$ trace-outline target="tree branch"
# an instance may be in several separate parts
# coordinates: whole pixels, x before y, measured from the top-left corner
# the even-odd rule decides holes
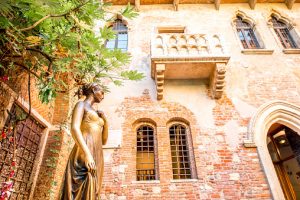
[[[52,67],[53,59],[55,59],[49,56],[49,55],[42,51],[38,49],[32,48],[28,48],[27,46],[26,50],[37,52],[44,56],[49,62],[48,69],[47,71],[50,73],[52,72]]]
[[[56,15],[49,14],[45,16],[36,22],[32,25],[28,27],[21,29],[19,30],[22,31],[26,31],[30,30],[34,28],[42,22],[47,19],[50,18],[64,17],[68,15],[72,12],[75,12],[76,11],[85,5],[89,2],[89,0],[85,2],[72,9],[67,12],[62,14]]]
[[[28,68],[22,64],[20,63],[14,62],[14,64],[20,67],[34,75],[36,78],[40,78],[40,76],[34,72],[32,71]]]
[[[48,62],[53,62],[53,58],[49,56],[49,55],[42,51],[38,49],[32,48],[30,48],[26,47],[26,50],[37,52],[44,56],[46,58],[48,58],[46,59],[50,61]]]

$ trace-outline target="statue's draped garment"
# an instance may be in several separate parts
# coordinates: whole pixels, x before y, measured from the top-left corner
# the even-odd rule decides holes
[[[85,163],[85,159],[86,157],[82,149],[75,145],[70,155],[66,169],[65,174],[65,179],[62,194],[62,200],[95,200],[100,199],[100,192],[102,181],[104,165],[103,157],[102,142],[103,127],[105,122],[102,118],[100,118],[96,112],[92,110],[88,111],[84,111],[84,113],[80,128],[84,139],[94,159],[96,166],[96,173],[93,175],[90,171],[89,173]]]

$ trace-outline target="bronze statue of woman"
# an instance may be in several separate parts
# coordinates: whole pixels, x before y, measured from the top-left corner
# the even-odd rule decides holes
[[[94,103],[100,103],[104,97],[104,93],[100,86],[94,83],[84,85],[81,89],[81,94],[86,96],[86,100],[77,102],[72,114],[71,131],[73,138],[75,141],[75,145],[70,155],[66,169],[63,190],[61,200],[96,200],[100,199],[100,193],[104,166],[102,145],[106,143],[108,135],[108,127],[106,119],[102,111],[95,111],[92,107]]]

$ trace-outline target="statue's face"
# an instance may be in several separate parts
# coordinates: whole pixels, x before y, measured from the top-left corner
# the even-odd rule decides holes
[[[104,93],[99,87],[95,87],[94,91],[93,89],[94,93],[94,96],[95,102],[99,103],[100,102],[104,99]]]

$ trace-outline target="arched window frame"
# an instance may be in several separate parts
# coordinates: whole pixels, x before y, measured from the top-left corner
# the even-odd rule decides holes
[[[256,28],[256,23],[252,18],[248,16],[243,12],[239,10],[237,11],[236,11],[234,16],[232,19],[232,26],[234,30],[236,36],[239,41],[239,44],[241,48],[243,53],[259,53],[270,54],[274,52],[271,50],[266,50],[265,47],[264,42],[263,42],[261,37]],[[250,40],[246,40],[246,35],[245,37],[246,32],[249,32],[250,31],[252,36],[251,40],[253,41],[254,45],[250,45]],[[237,25],[237,20],[241,20],[241,22],[246,26],[241,26]],[[243,43],[239,34],[241,33],[242,35],[245,39],[245,43]],[[251,52],[254,50],[260,50],[256,52],[257,51]]]
[[[236,17],[234,21],[237,33],[240,41],[244,49],[261,49],[262,47],[257,36],[257,34],[254,27],[254,23],[252,22],[248,19],[241,15],[236,15]]]
[[[268,26],[270,27],[275,39],[283,49],[283,52],[288,54],[293,53],[300,53],[300,38],[298,32],[295,27],[295,23],[287,17],[282,15],[278,12],[274,10],[273,9],[267,20],[268,22]],[[272,20],[274,18],[278,21],[286,25],[286,27],[281,27],[286,29],[288,32],[290,37],[291,37],[294,44],[294,46],[292,47],[286,46],[281,42],[283,42],[281,38],[279,38],[276,28],[273,23]]]
[[[109,49],[120,49],[124,52],[128,50],[128,29],[127,22],[121,19],[117,18],[113,23],[109,24],[108,25],[109,28],[113,28],[112,29],[116,34],[115,38],[111,40],[106,41],[105,46]],[[119,47],[121,41],[123,42],[125,41],[126,42],[126,46],[122,48]],[[107,46],[111,43],[115,44],[112,46],[114,47],[111,47]],[[122,40],[120,40],[120,36],[123,35],[126,37],[124,38],[122,38]]]
[[[177,120],[171,120],[167,123],[167,127],[169,138],[170,140],[170,128],[175,125],[180,125],[184,127],[185,129],[186,139],[186,143],[188,151],[190,168],[191,177],[185,179],[197,179],[196,163],[195,162],[194,149],[193,145],[191,132],[189,124],[186,120],[179,120],[175,119]],[[181,178],[178,179],[174,178],[173,169],[173,165],[172,168],[173,180],[180,180]],[[170,142],[171,159],[172,161],[171,139]],[[172,162],[173,164],[173,161]]]
[[[159,180],[159,173],[158,156],[158,152],[157,135],[156,127],[153,123],[149,122],[140,122],[136,124],[134,129],[136,137],[136,143],[135,141],[136,147],[136,157],[138,152],[138,145],[137,147],[138,138],[137,140],[138,135],[137,135],[140,128],[144,126],[148,126],[152,128],[153,130],[153,138],[154,158],[154,163],[155,179],[152,180]],[[136,168],[136,180],[139,181],[153,181],[151,180],[138,180],[137,171],[138,169]],[[137,164],[137,157],[136,159],[136,165],[137,167],[138,162]]]

